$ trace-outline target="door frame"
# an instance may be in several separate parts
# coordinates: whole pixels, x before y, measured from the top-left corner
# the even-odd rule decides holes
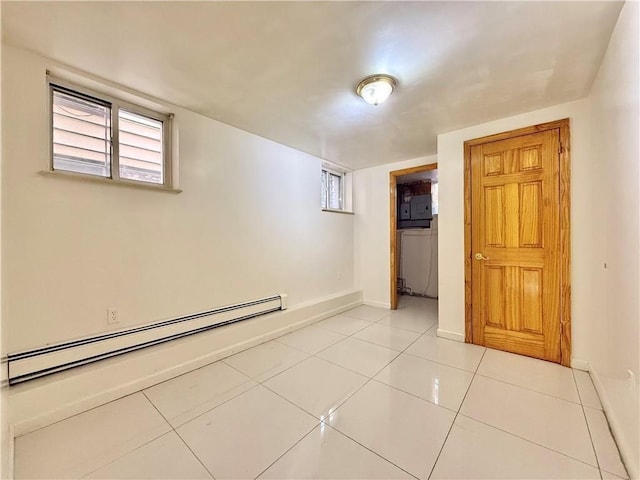
[[[390,211],[390,306],[391,310],[396,310],[398,305],[397,284],[397,272],[398,266],[396,261],[397,247],[397,178],[405,175],[438,169],[438,163],[428,164],[389,172]]]
[[[570,119],[566,118],[561,120],[531,126],[471,140],[464,142],[464,230],[465,276],[465,343],[473,343],[472,312],[472,253],[471,236],[472,232],[471,217],[471,147],[477,145],[559,128],[560,136],[559,171],[560,209],[559,213],[560,255],[560,290],[561,364],[570,368],[571,360],[571,303],[570,254]]]

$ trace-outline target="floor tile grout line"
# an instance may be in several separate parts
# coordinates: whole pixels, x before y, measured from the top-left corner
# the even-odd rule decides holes
[[[323,358],[318,356],[318,354],[334,346],[343,341],[347,338],[350,338],[353,334],[348,336],[343,334],[338,333],[345,337],[329,345],[314,353],[310,353],[299,348],[286,344],[282,342],[278,342],[280,344],[293,349],[300,352],[304,353],[307,357],[293,364],[281,371],[272,375],[267,378],[263,380],[259,380],[253,377],[248,377],[273,391],[268,387],[264,383],[274,378],[303,363],[308,360],[312,357],[331,363],[335,365],[353,372],[353,371],[342,366],[329,361]],[[230,365],[228,365],[246,376],[247,374]],[[358,374],[366,377],[367,376],[358,372],[354,372]],[[282,337],[278,337],[272,340],[277,342],[277,339]],[[336,333],[338,332],[331,332]]]
[[[324,422],[313,413],[298,405],[278,392],[263,383],[273,378],[298,365],[311,358],[313,354],[308,357],[283,371],[265,380],[252,388],[259,386],[261,386],[270,392],[286,402],[296,409],[301,411],[313,418],[314,423],[310,430],[306,433],[277,458],[267,467],[257,475],[254,479],[259,477],[290,450],[312,432],[317,427]]]
[[[311,416],[315,421],[319,423],[323,421],[323,420],[311,412],[302,407],[273,389],[266,385],[261,385],[265,388],[270,392],[274,394],[280,398],[298,409]]]
[[[358,389],[336,408],[336,410],[350,399],[359,391],[366,385],[373,380],[375,376],[377,376],[380,372],[386,368],[392,363],[414,343],[421,337],[418,337],[400,352],[391,360],[385,365],[373,376],[368,378],[368,380]],[[389,350],[394,350],[392,349],[389,348]],[[384,347],[387,348],[389,347]]]
[[[326,425],[331,428],[340,434],[349,439],[363,448],[399,469],[406,473],[412,477],[420,480],[418,476],[413,474],[404,468],[398,465],[389,459],[385,457],[381,454],[370,448],[341,430],[328,424]]]
[[[372,323],[379,326],[392,328],[400,330],[414,333],[423,334],[430,330],[437,325],[437,319],[435,324],[432,324],[433,319],[426,319],[419,316],[414,317],[414,320],[418,321],[426,321],[427,324],[430,324],[426,330],[420,331],[415,330],[397,326],[390,323],[380,323],[386,320],[391,320],[392,318],[391,313],[390,315]]]
[[[386,318],[391,313],[386,313],[391,311],[390,309],[386,309],[379,307],[373,307],[369,305],[362,304],[357,307],[341,312],[341,315],[347,316],[351,318],[356,318],[362,320],[370,321],[371,322],[376,323],[384,318]],[[377,320],[371,320],[358,317],[352,314],[350,316],[349,312],[356,309],[356,308],[366,306],[372,308],[380,310],[384,310],[385,312],[381,318]]]
[[[126,452],[114,459],[84,474],[81,478],[85,478],[86,476],[99,470],[107,466],[112,464],[117,461],[147,445],[164,436],[174,431],[177,435],[177,433],[173,427],[166,418],[151,401],[144,392],[143,389],[139,391],[134,393],[141,393],[145,399],[161,417],[169,428],[170,429],[160,434],[145,442]],[[194,454],[199,463],[201,463],[199,458]],[[210,473],[208,470],[207,468],[207,472]]]
[[[336,332],[320,327],[316,327],[323,331],[335,334],[344,337],[328,345],[313,353],[311,353],[300,348],[283,342],[278,342],[284,345],[295,349],[305,353],[310,356],[314,356],[324,350],[338,343],[351,336],[352,335],[346,335],[342,333]],[[306,328],[315,326],[317,324],[313,324],[302,328]],[[281,338],[287,335],[283,335],[283,336],[273,339],[277,342],[280,337]],[[289,333],[294,333],[303,329],[300,329]]]
[[[380,325],[379,322],[387,317],[383,317],[383,318],[375,322],[370,322],[372,323],[348,336],[362,341],[387,348],[391,350],[398,351],[397,349],[394,349],[388,346],[378,344],[362,338],[354,336],[366,329],[374,325]],[[388,325],[381,325],[386,326],[392,328],[400,330],[409,331]],[[410,333],[418,334],[418,338],[423,335],[417,332],[412,332]],[[409,347],[409,344],[405,349]],[[400,351],[404,353],[404,350]]]
[[[517,434],[513,432],[509,431],[487,422],[463,413],[459,413],[459,416],[469,419],[482,424],[519,439],[542,448],[548,451],[558,454],[562,456],[580,463],[595,469],[600,470],[598,466],[592,464],[563,452],[554,449],[546,445],[537,442],[530,439]]]
[[[572,375],[575,384],[578,391],[578,396],[580,400],[580,405],[582,410],[583,416],[587,429],[589,435],[589,439],[591,444],[596,463],[601,478],[602,480],[602,469],[600,465],[600,460],[596,449],[595,444],[589,423],[586,413],[584,405],[582,402],[582,396],[579,389],[577,385],[577,381],[575,377],[575,373],[572,369]]]
[[[169,430],[158,435],[141,444],[130,450],[129,450],[113,459],[101,465],[96,468],[89,471],[83,474],[79,479],[85,478],[89,475],[107,466],[112,464],[130,454],[157,440],[170,433],[171,433],[172,429]]]
[[[348,401],[361,390],[369,383],[373,381],[373,377],[367,377],[363,375],[359,374],[367,379],[361,386],[357,388],[349,395],[336,406],[334,410],[337,410]],[[321,422],[325,421],[321,418],[319,419],[316,415],[310,412],[283,396],[279,393],[273,390],[266,385],[263,386],[282,398],[293,405],[309,414]],[[398,352],[400,353],[394,359],[390,361],[383,367],[379,370],[381,371],[389,366],[402,352]],[[408,348],[421,337],[417,337],[410,345],[409,345],[404,349]],[[325,360],[318,357],[317,358],[314,353],[312,356],[321,360]],[[343,367],[339,367],[349,371],[351,371]],[[334,344],[333,344],[325,348],[328,348]]]
[[[575,405],[582,406],[580,401],[576,402],[571,400],[534,389],[533,388],[520,385],[497,378],[480,373],[476,373],[477,376],[500,382],[501,383],[543,395]]]
[[[35,429],[20,435],[14,436],[14,440],[21,437],[32,434],[70,419],[97,409],[110,404],[116,402],[125,398],[133,396],[138,393],[142,393],[143,389],[121,396],[107,402],[100,404],[82,411],[68,416],[56,421]]]
[[[280,336],[282,337],[277,337],[272,340],[280,344],[293,349],[301,352],[306,354],[310,356],[313,355],[306,351],[281,341],[279,339],[287,335],[289,334],[285,335]],[[306,328],[308,327],[303,327]]]
[[[293,405],[309,414],[319,421],[319,422],[314,429],[319,425],[324,423],[327,427],[331,428],[360,445],[364,448],[378,456],[389,463],[390,463],[415,478],[418,478],[396,465],[388,459],[377,453],[353,439],[339,430],[331,426],[331,425],[327,422],[331,420],[320,419],[314,414],[308,411],[287,398],[272,390],[267,386],[265,385],[263,386]],[[369,383],[374,380],[374,377],[364,377],[368,379],[361,385],[361,386],[357,388],[334,408],[336,412],[339,409],[348,401],[352,398]],[[397,356],[380,369],[381,371],[393,362],[402,352],[398,352]],[[284,452],[283,455],[274,461],[274,463],[284,456],[288,452]],[[272,463],[269,467],[259,474],[257,478],[269,468],[274,464]],[[314,430],[312,429],[305,437]],[[296,443],[297,445],[304,437]],[[318,357],[315,357],[321,360],[325,360]],[[339,367],[347,369],[341,366]],[[376,375],[379,373],[377,371]],[[358,375],[365,376],[360,374]]]
[[[358,392],[374,378],[368,377],[359,373],[350,370],[338,365],[335,365],[346,370],[351,373],[355,373],[360,376],[365,378],[366,380],[361,386],[357,388],[349,395],[336,406],[335,405],[334,411],[338,409]],[[272,389],[267,385],[262,385],[288,402],[312,416],[320,422],[324,422],[323,418],[319,418],[314,414],[308,411],[301,406],[296,404],[291,400],[282,395],[278,392]],[[330,362],[321,358],[313,356],[315,358],[319,360]],[[386,368],[393,360],[383,367]]]
[[[609,470],[600,468],[602,469],[599,471],[607,473],[621,479],[622,480],[629,480],[630,478],[629,474],[628,473],[624,476],[626,477],[619,477],[621,476],[617,474],[609,471]],[[625,469],[626,471],[626,466]]]
[[[576,383],[578,394],[581,399],[581,404],[586,407],[597,410],[604,411],[602,403],[593,383],[593,381],[589,372],[572,368],[572,371],[574,375],[574,379]],[[585,404],[582,398],[582,394],[580,393],[581,389],[578,385],[578,380],[575,372],[580,372],[586,374],[588,378],[589,384],[595,395],[598,401],[598,406],[589,405]]]
[[[381,371],[385,369],[403,354],[412,355],[407,353],[407,350],[417,342],[419,339],[427,333],[421,335],[412,342],[391,361],[381,369],[372,377],[371,377],[370,381],[374,381],[381,384],[391,388],[397,391],[402,392],[409,395],[413,397],[429,403],[438,407],[440,407],[452,412],[456,412],[456,410],[444,406],[433,402],[429,400],[419,396],[411,392],[408,392],[402,389],[397,387],[378,380],[375,378]],[[467,373],[473,373],[471,372],[462,370]],[[413,355],[413,357],[420,358]],[[479,366],[480,361],[477,365]],[[450,368],[455,368],[454,366]],[[484,357],[484,351],[483,354]]]
[[[385,345],[381,345],[359,337],[354,336],[358,333],[374,325],[378,322],[370,322],[366,319],[371,325],[367,325],[348,335],[321,327],[317,327],[317,328],[344,336],[343,338],[322,348],[314,353],[310,353],[299,348],[282,342],[278,342],[295,349],[303,352],[311,356],[316,356],[320,353],[332,347],[348,338],[352,338],[374,345],[392,350],[392,351],[402,353],[420,338],[424,334],[420,334],[417,332],[410,332],[418,335],[418,337],[413,341],[403,350],[398,350]],[[280,336],[273,340],[277,341]],[[314,326],[317,324],[312,324],[310,326]],[[357,318],[355,317],[349,317],[351,318]],[[390,328],[396,328],[395,326]],[[401,328],[397,330],[402,330]],[[407,331],[406,329],[402,331]],[[356,319],[363,320],[358,318]]]
[[[178,432],[174,430],[174,431],[179,439],[197,460],[211,477],[212,480],[216,480],[216,478],[213,474],[203,462],[200,458],[192,449],[185,440]]]
[[[330,363],[334,365],[348,370],[352,372],[366,377],[372,379],[377,375],[392,362],[399,356],[401,355],[401,353],[393,350],[389,351],[396,354],[392,359],[381,368],[374,373],[373,375],[365,374],[361,372],[357,371],[352,368],[342,365],[331,360],[326,358],[315,356],[319,359]]]
[[[458,411],[454,408],[448,407],[441,404],[438,404],[425,398],[419,396],[414,393],[404,390],[393,385],[388,384],[382,381],[375,378],[371,378],[371,380],[381,385],[391,388],[391,389],[405,394],[434,406],[441,408],[453,413],[455,413]]]
[[[536,442],[504,429],[460,412],[460,411],[464,402],[464,398],[463,401],[456,417],[459,415],[473,420],[490,427],[498,430],[545,449],[556,453],[594,468],[600,470],[599,467],[572,456]],[[482,358],[479,363],[471,383],[475,380],[476,376],[480,376],[486,378],[490,378],[477,373],[482,363]],[[506,381],[501,383],[507,383]],[[571,403],[576,403],[572,402],[568,402]],[[469,388],[471,388],[471,384]],[[483,358],[484,360],[484,353]],[[466,400],[466,393],[465,398]]]
[[[375,345],[392,350],[399,353],[404,353],[405,349],[401,350],[395,349],[396,348],[391,348],[388,346],[373,342],[369,340],[354,336],[353,338],[366,342],[370,344]],[[419,333],[418,335],[418,339],[420,337]],[[410,344],[413,344],[413,340],[412,343]]]
[[[215,476],[213,474],[206,466],[198,456],[191,448],[188,444],[182,437],[173,425],[169,421],[159,409],[143,391],[142,393],[148,401],[151,404],[167,423],[171,429],[191,453],[207,472],[213,480],[215,480]],[[181,425],[187,424],[186,422]]]
[[[248,388],[226,399],[220,403],[215,405],[203,412],[187,420],[182,422],[178,425],[173,425],[169,422],[170,426],[175,429],[183,426],[203,416],[235,399],[244,394],[256,388],[262,384],[256,382],[255,385],[252,385]]]
[[[254,480],[258,478],[268,470],[287,454],[290,451],[307,437],[317,428],[319,427],[322,422],[313,425],[313,427],[307,432],[303,434],[301,438],[296,441],[265,468],[256,475],[257,476],[252,477]]]
[[[436,360],[430,359],[413,353],[407,352],[401,352],[404,354],[424,360],[448,367],[465,372],[475,374],[477,367],[473,370],[469,370],[462,368]],[[439,336],[434,338],[440,338]],[[447,338],[442,340],[448,340]],[[461,342],[456,342],[459,343]]]
[[[321,326],[319,324],[336,317],[329,317],[319,321],[311,325],[316,325],[320,328],[324,330],[343,335],[350,337],[356,333],[370,326],[377,322],[372,322],[367,320],[355,318],[356,317],[348,317],[349,319],[356,320],[364,321],[369,324],[359,328],[354,332],[350,334],[346,334],[344,333],[327,327]]]
[[[450,427],[447,433],[436,458],[430,471],[426,479],[430,479],[437,465],[439,459],[446,445],[452,430],[459,415],[465,400],[476,376],[481,363],[486,353],[486,347],[480,360],[471,380],[468,385],[464,395],[456,412]]]
[[[375,323],[378,325],[394,328],[401,330],[420,334],[422,335],[431,330],[436,325],[432,325],[427,328],[427,330],[421,331],[400,327],[392,324],[381,323],[386,317]]]
[[[371,320],[359,317],[352,315],[350,315],[347,313],[348,311],[344,312],[341,315],[354,319],[362,320],[367,321],[372,323],[376,323],[385,318],[386,318],[386,315],[381,318],[378,320]],[[328,317],[331,318],[333,317]]]
[[[320,419],[310,412],[309,412],[303,408],[287,398],[283,396],[279,393],[273,390],[266,385],[263,384],[271,379],[300,364],[313,357],[333,363],[329,361],[316,356],[317,354],[333,346],[347,338],[351,337],[360,331],[372,325],[368,325],[360,329],[350,335],[345,335],[339,332],[331,332],[336,333],[344,336],[345,338],[339,340],[313,354],[289,345],[282,342],[277,342],[286,346],[302,352],[310,356],[297,362],[290,366],[284,370],[262,381],[260,381],[250,376],[224,361],[226,359],[219,359],[226,365],[250,379],[257,382],[257,384],[244,391],[220,404],[214,407],[206,412],[207,413],[216,408],[230,401],[260,385],[292,405],[308,414],[318,421],[312,428],[288,449],[266,468],[255,477],[253,478],[257,478],[270,468],[274,464],[281,458],[311,433],[316,428],[322,423],[325,423],[329,428],[333,428],[325,421]],[[367,377],[363,375],[358,372],[354,372],[367,378],[367,380],[349,396],[336,407],[336,410],[343,405],[373,379],[373,377]],[[212,477],[215,479],[213,475],[204,465],[198,456],[193,451],[170,423],[167,421],[169,425],[176,434],[198,460]],[[396,350],[390,349],[388,350],[392,351],[398,354],[377,372],[374,376],[376,375],[385,368],[397,358],[404,350],[401,353]],[[377,455],[381,458],[399,468],[401,468],[391,462],[387,459],[372,451],[373,453]],[[180,425],[181,426],[199,417],[195,417]],[[334,364],[335,365],[348,370],[352,371],[343,366]],[[420,337],[419,337],[408,346],[405,349],[417,341]],[[147,398],[152,405],[157,409],[150,399]],[[276,341],[282,337],[277,337],[272,340]],[[401,469],[411,476],[416,477],[407,472],[403,469]],[[308,326],[315,326],[315,323]],[[367,448],[363,445],[360,445],[364,448]],[[372,324],[375,322],[369,322]],[[323,329],[330,331],[329,329]],[[350,318],[355,318],[354,316]],[[364,320],[363,318],[359,320]],[[317,328],[322,328],[321,326]],[[341,431],[340,433],[344,435]],[[205,415],[204,414],[198,416]],[[356,441],[352,439],[354,442]],[[366,449],[370,451],[372,450]],[[365,340],[359,339],[365,341]]]
[[[386,315],[377,321],[373,321],[353,316],[348,315],[346,311],[338,315],[343,315],[353,319],[369,322],[369,324],[348,335],[328,328],[319,326],[318,324],[336,316],[336,315],[318,321],[314,323],[275,338],[273,340],[278,341],[278,339],[302,329],[314,326],[323,330],[344,336],[345,338],[331,344],[314,353],[310,353],[297,347],[281,342],[280,343],[308,354],[314,356],[342,341],[346,338],[352,337],[359,340],[375,345],[381,346],[388,349],[402,353],[427,332],[437,325],[437,322],[422,333],[397,327],[390,325],[381,325],[400,330],[413,333],[419,336],[404,349],[400,350],[394,349],[387,346],[378,344],[359,337],[355,337],[356,334],[374,325],[379,325],[379,322],[388,317]]]
[[[223,360],[220,361],[222,361],[228,366],[235,371],[245,376],[258,384],[259,384],[263,383],[261,381],[249,375],[233,365],[228,363]],[[293,366],[298,364],[305,360],[306,360],[306,358],[298,362],[291,366]]]
[[[608,434],[612,441],[616,451],[618,459],[625,472],[625,477],[628,479],[630,476],[627,470],[627,468],[622,458],[619,447],[610,425],[607,415],[606,411],[596,408],[583,405],[583,410],[586,416],[587,409],[593,410],[600,413],[604,416]],[[605,472],[610,473],[619,477],[619,475],[608,470],[600,468]],[[587,421],[587,427],[589,424],[588,419]],[[597,449],[596,452],[596,458],[598,458],[597,455]],[[595,450],[595,443],[594,448]]]
[[[259,380],[256,378],[250,376],[226,362],[222,358],[221,360],[227,365],[253,380],[262,384],[282,374],[312,357],[328,362],[357,374],[373,379],[376,376],[385,368],[402,354],[423,336],[426,332],[420,335],[410,344],[403,350],[401,351],[377,344],[354,336],[359,332],[367,328],[375,323],[364,320],[370,323],[370,325],[365,326],[349,335],[323,328],[324,327],[318,327],[318,328],[345,336],[336,342],[329,345],[314,353],[310,353],[299,348],[282,342],[277,342],[280,344],[300,352],[304,353],[307,357],[293,364],[281,371],[270,376],[263,380]],[[370,376],[366,375],[322,357],[319,356],[319,354],[333,347],[348,338],[352,338],[380,348],[384,348],[396,354],[392,360],[387,363],[381,368],[374,375]],[[271,341],[276,341],[282,337],[277,337]],[[355,317],[348,317],[360,320],[363,320]],[[397,390],[401,391],[403,390],[397,389]],[[312,326],[317,324],[312,324]],[[318,322],[324,321],[322,320]]]
[[[379,373],[398,357],[402,352],[398,352],[397,350],[368,341],[355,336],[355,334],[371,326],[374,322],[372,322],[371,325],[366,326],[347,336],[343,339],[335,343],[330,345],[323,349],[311,355],[317,358],[331,363],[338,366],[367,377],[371,379]],[[392,360],[387,363],[379,370],[372,376],[369,376],[356,371],[327,359],[319,356],[319,354],[335,346],[349,338],[356,340],[388,350],[396,354]]]

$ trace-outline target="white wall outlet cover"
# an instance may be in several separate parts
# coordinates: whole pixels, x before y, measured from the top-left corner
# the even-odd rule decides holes
[[[119,323],[119,318],[117,309],[107,309],[107,323],[110,324],[114,324]]]

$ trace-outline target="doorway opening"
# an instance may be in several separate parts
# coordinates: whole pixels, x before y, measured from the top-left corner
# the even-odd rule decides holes
[[[390,302],[392,310],[396,310],[401,295],[431,298],[438,298],[438,289],[437,250],[438,246],[437,227],[437,197],[438,189],[437,163],[390,172]]]

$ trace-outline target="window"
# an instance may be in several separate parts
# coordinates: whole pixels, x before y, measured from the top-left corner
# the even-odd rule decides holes
[[[343,208],[343,175],[329,170],[323,169],[322,171],[321,184],[322,185],[321,192],[321,205],[323,209],[342,210]]]
[[[52,153],[51,168],[55,171],[63,171],[103,177],[116,181],[135,182],[171,187],[170,150],[170,116],[74,86],[49,77],[49,85],[51,97]]]
[[[432,215],[437,215],[438,213],[438,183],[436,182],[432,182],[431,185],[432,207]]]

